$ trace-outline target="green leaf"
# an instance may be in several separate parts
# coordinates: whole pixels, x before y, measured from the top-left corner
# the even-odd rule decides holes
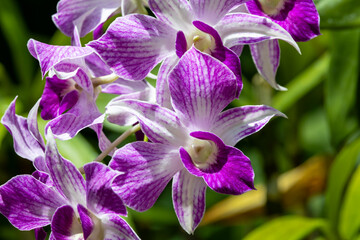
[[[340,234],[343,239],[353,239],[357,233],[360,226],[360,213],[358,209],[360,198],[360,167],[358,167],[353,175],[346,192],[342,207],[340,213],[339,226],[339,230]]]
[[[330,55],[325,53],[322,57],[315,62],[309,67],[294,79],[287,85],[288,91],[281,92],[277,93],[274,97],[272,106],[280,111],[285,111],[292,106],[302,97],[311,90],[319,84],[325,75],[328,70],[330,60]]]
[[[325,205],[330,224],[336,230],[338,223],[339,207],[340,207],[343,194],[345,188],[349,178],[353,171],[356,163],[360,155],[360,137],[349,145],[345,146],[336,157],[331,167],[329,174],[327,188],[326,192]]]
[[[356,27],[360,27],[360,5],[358,0],[321,0],[323,1],[318,1],[317,5],[317,9],[320,15],[321,23],[321,28],[343,28]]]
[[[331,32],[331,61],[327,79],[325,83],[325,104],[332,138],[332,142],[335,146],[344,139],[344,137],[350,133],[354,129],[349,129],[348,118],[349,118],[348,114],[355,104],[358,78],[359,56],[359,50],[360,30],[345,30],[341,31]]]
[[[301,239],[307,236],[314,231],[318,229],[323,229],[321,230],[326,231],[327,225],[324,219],[316,219],[308,218],[300,216],[283,216],[275,219],[259,227],[246,236],[243,240],[256,240],[260,239],[263,240],[280,240],[278,239],[296,240]]]

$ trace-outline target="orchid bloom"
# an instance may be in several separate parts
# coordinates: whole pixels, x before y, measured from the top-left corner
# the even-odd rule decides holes
[[[58,28],[66,35],[74,38],[78,36],[83,37],[93,30],[95,38],[98,38],[102,33],[101,29],[105,21],[114,14],[118,13],[121,8],[121,14],[124,16],[128,14],[137,12],[142,13],[147,13],[143,5],[147,1],[135,0],[65,0],[58,1],[57,9],[57,13],[52,16],[53,21]]]
[[[102,77],[107,76],[111,76],[111,82],[118,78],[90,47],[63,46],[54,46],[45,44],[31,39],[28,43],[28,48],[30,52],[39,62],[43,76],[49,71],[49,75],[46,79],[45,86],[40,104],[41,111],[41,117],[46,120],[50,120],[45,129],[51,128],[56,138],[63,140],[69,139],[73,137],[81,130],[88,127],[92,128],[97,133],[99,140],[99,147],[103,150],[109,145],[109,141],[102,131],[102,124],[104,120],[104,115],[100,113],[96,104],[96,99],[101,90],[100,84],[107,83]]]
[[[200,50],[218,59],[230,68],[237,77],[237,94],[239,94],[242,86],[240,64],[239,58],[230,48],[242,44],[247,44],[272,39],[280,39],[288,42],[298,49],[297,45],[288,32],[280,26],[267,18],[258,16],[240,13],[228,14],[231,9],[247,1],[248,0],[178,0],[165,1],[159,0],[149,0],[149,6],[156,18],[138,14],[134,14],[118,18],[110,25],[106,33],[100,38],[87,44],[87,46],[94,48],[117,75],[125,79],[136,80],[141,80],[158,64],[162,62],[158,75],[156,88],[157,94],[157,101],[161,106],[171,107],[167,78],[170,71],[176,64],[181,56],[193,45]]]
[[[20,175],[13,178],[0,187],[0,212],[17,228],[21,230],[29,230],[36,229],[37,239],[40,240],[46,239],[44,233],[38,229],[51,224],[51,231],[50,240],[69,239],[83,239],[87,240],[116,239],[139,239],[131,228],[119,215],[126,215],[126,209],[121,199],[110,187],[112,180],[119,174],[100,163],[90,163],[84,166],[86,181],[74,165],[69,161],[61,157],[57,150],[55,141],[50,132],[47,136],[47,143],[45,153],[45,160],[49,171],[48,175],[42,172],[37,172],[34,176],[28,175]]]
[[[192,47],[182,57],[169,76],[169,88],[174,111],[159,105],[136,100],[123,100],[110,103],[105,113],[116,119],[116,115],[125,109],[136,116],[140,122],[141,128],[151,142],[135,142],[126,145],[115,152],[109,166],[114,169],[125,173],[116,177],[113,182],[113,190],[122,196],[124,203],[135,210],[142,211],[149,209],[155,202],[169,181],[173,178],[173,202],[176,214],[181,225],[188,233],[192,233],[200,222],[205,210],[205,191],[207,186],[220,193],[231,194],[241,194],[254,188],[253,181],[254,173],[249,160],[241,151],[233,147],[238,141],[247,136],[258,131],[274,116],[284,116],[279,111],[267,106],[248,106],[231,109],[221,112],[237,95],[237,90],[235,86],[237,78],[229,68],[218,60]]]

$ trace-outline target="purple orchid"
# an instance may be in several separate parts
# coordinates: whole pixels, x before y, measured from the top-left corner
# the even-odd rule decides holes
[[[45,152],[46,163],[49,170],[49,175],[41,172],[36,172],[35,176],[27,175],[16,176],[0,187],[0,212],[17,228],[21,230],[29,230],[36,229],[37,239],[45,239],[44,231],[38,230],[50,224],[52,232],[50,236],[51,240],[68,239],[86,239],[90,240],[107,239],[139,239],[131,228],[119,215],[126,215],[126,209],[121,199],[110,187],[112,180],[119,174],[100,163],[91,163],[84,166],[86,181],[74,165],[69,161],[62,158],[59,154],[57,150],[55,141],[52,136],[48,135],[48,141]]]
[[[42,118],[49,121],[45,129],[51,128],[55,136],[63,141],[72,138],[81,130],[88,127],[92,128],[98,134],[100,149],[105,149],[110,143],[102,131],[102,124],[104,120],[104,115],[100,113],[96,104],[96,99],[102,88],[99,85],[103,83],[98,80],[105,76],[109,76],[113,76],[113,80],[117,79],[116,75],[111,75],[112,71],[108,67],[91,48],[86,47],[66,46],[54,46],[45,44],[31,39],[28,43],[29,52],[39,61],[43,76],[49,71],[49,75],[46,79],[45,86],[40,104]]]
[[[162,62],[157,79],[157,102],[161,105],[171,108],[167,79],[168,75],[183,54],[193,45],[200,50],[213,56],[225,64],[233,71],[237,78],[236,86],[238,95],[242,87],[239,57],[229,48],[242,44],[258,42],[270,39],[280,39],[288,42],[298,48],[288,32],[280,26],[267,18],[241,13],[227,14],[232,9],[248,0],[190,0],[171,1],[149,0],[149,6],[157,18],[136,14],[134,14],[116,19],[109,27],[106,33],[96,41],[92,41],[88,45],[96,50],[117,75],[123,78],[133,80],[142,80],[158,63]]]
[[[125,173],[114,178],[113,185],[115,192],[121,195],[125,204],[139,211],[147,210],[152,206],[169,181],[173,178],[173,203],[178,218],[181,225],[188,233],[192,233],[200,222],[205,210],[205,191],[207,186],[220,193],[231,194],[241,194],[254,188],[253,182],[254,174],[249,159],[239,150],[233,147],[241,139],[260,130],[273,116],[284,116],[281,112],[267,106],[248,106],[231,109],[221,112],[237,95],[237,89],[233,87],[237,80],[236,76],[227,66],[216,59],[192,47],[182,57],[169,76],[169,87],[174,111],[158,105],[135,100],[124,100],[108,106],[107,114],[114,117],[124,109],[135,115],[141,124],[141,128],[151,142],[137,142],[131,143],[116,151],[109,165],[114,169]]]
[[[114,14],[120,13],[119,9],[121,8],[121,12],[123,16],[131,13],[140,12],[147,12],[141,2],[133,0],[64,0],[60,0],[57,6],[57,13],[52,16],[54,24],[66,35],[74,38],[78,36],[83,37],[91,31],[95,30],[94,34],[97,39],[102,33],[100,30],[105,21]]]

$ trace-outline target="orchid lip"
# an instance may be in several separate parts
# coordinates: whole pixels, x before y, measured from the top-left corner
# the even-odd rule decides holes
[[[208,140],[204,140],[193,138],[191,142],[186,149],[186,150],[190,156],[195,166],[201,169],[205,169],[216,161],[217,148],[214,142]]]
[[[204,52],[210,54],[212,50],[216,47],[215,40],[211,35],[200,30],[196,28],[194,28],[190,33],[186,34],[185,34],[187,45],[187,49],[190,49],[193,44],[194,44],[195,47],[202,52]]]
[[[267,15],[272,16],[277,15],[282,9],[284,6],[285,0],[259,0],[262,9]]]

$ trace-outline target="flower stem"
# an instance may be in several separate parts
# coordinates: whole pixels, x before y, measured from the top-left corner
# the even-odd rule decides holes
[[[123,141],[132,134],[140,130],[140,124],[136,124],[136,125],[126,131],[118,137],[115,141],[110,144],[108,148],[103,151],[94,161],[96,162],[100,162],[112,151]],[[84,168],[82,167],[78,170],[82,173],[84,173]]]

